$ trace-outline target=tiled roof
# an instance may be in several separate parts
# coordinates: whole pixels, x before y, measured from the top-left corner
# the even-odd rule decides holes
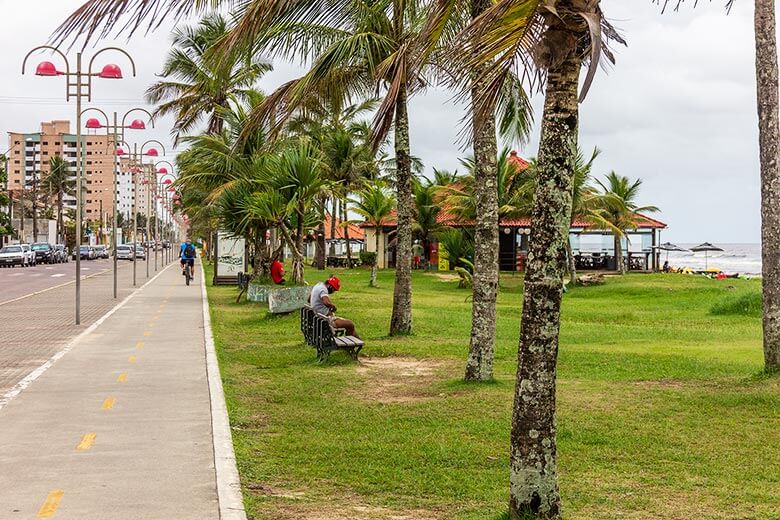
[[[349,234],[349,238],[352,240],[365,240],[365,232],[362,225],[351,224],[348,224]],[[345,228],[342,224],[342,220],[338,219],[336,221],[336,239],[345,239]],[[325,234],[326,240],[332,240],[331,231],[331,216],[326,214],[324,225],[325,223]]]

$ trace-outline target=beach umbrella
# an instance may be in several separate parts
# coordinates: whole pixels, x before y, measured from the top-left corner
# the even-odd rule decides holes
[[[705,270],[709,269],[708,268],[708,251],[723,251],[723,249],[716,246],[708,242],[706,242],[692,248],[691,247],[691,251],[696,252],[705,252]]]
[[[658,246],[654,246],[658,249],[662,251],[666,251],[667,255],[666,259],[668,262],[669,252],[672,251],[676,251],[678,252],[687,251],[686,249],[669,242],[664,243]]]

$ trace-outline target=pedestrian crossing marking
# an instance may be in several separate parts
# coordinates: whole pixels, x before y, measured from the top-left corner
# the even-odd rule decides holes
[[[94,442],[96,437],[96,432],[85,433],[76,449],[80,451],[84,451],[89,450],[92,446]]]
[[[102,408],[102,410],[110,410],[114,407],[115,399],[113,398],[106,398],[103,403]]]
[[[53,490],[48,495],[46,499],[37,514],[37,518],[49,518],[53,517],[57,510],[64,493],[62,490]]]

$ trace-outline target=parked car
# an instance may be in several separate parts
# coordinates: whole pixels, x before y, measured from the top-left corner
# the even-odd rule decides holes
[[[124,245],[118,245],[116,251],[116,259],[131,260],[133,259],[133,252],[132,254],[133,247],[132,245],[128,245],[122,244]]]
[[[74,261],[76,259],[76,255],[79,254],[82,260],[95,260],[95,251],[93,247],[87,245],[83,245],[78,248],[78,251],[74,250],[73,257]]]
[[[95,248],[96,254],[98,258],[108,259],[110,257],[108,248],[104,245],[97,245],[99,246],[95,246]]]
[[[36,263],[44,263],[51,264],[56,262],[55,253],[54,248],[50,244],[46,243],[35,243],[31,245],[31,249],[34,253],[36,258]]]
[[[67,263],[69,260],[69,255],[67,250],[64,244],[57,244],[54,246],[55,254],[58,263]]]
[[[29,244],[20,244],[26,259],[26,266],[35,266],[37,262],[36,261],[36,257],[35,253],[31,248]]]
[[[145,260],[146,258],[146,251],[142,245],[137,243],[136,248],[136,258],[139,259]]]
[[[11,245],[0,248],[0,266],[5,267],[12,267],[16,265],[25,266],[27,258],[20,245]]]

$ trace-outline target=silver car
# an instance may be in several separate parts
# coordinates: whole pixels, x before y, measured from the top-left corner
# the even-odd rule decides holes
[[[125,260],[133,260],[133,255],[132,251],[133,249],[132,245],[118,245],[116,249],[116,257],[119,261],[120,259]]]

